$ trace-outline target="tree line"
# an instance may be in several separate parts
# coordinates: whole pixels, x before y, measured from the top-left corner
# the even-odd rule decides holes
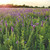
[[[29,6],[24,4],[22,5],[15,5],[11,4],[8,4],[4,5],[0,5],[0,8],[50,8],[50,6],[47,7],[43,6],[42,7],[36,6]]]

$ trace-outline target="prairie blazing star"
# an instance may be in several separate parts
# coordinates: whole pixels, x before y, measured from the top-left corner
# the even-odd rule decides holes
[[[19,20],[18,21],[19,23]]]
[[[33,29],[35,29],[36,25],[33,25]]]
[[[43,21],[42,19],[42,23],[43,25]]]
[[[30,25],[33,26],[33,24]]]
[[[43,24],[41,24],[41,27],[43,27]]]
[[[24,23],[22,23],[22,26],[24,26]]]
[[[11,29],[13,33],[13,27],[11,25]]]
[[[5,24],[6,26],[7,28],[7,23]]]
[[[17,39],[16,44],[18,44],[18,40]]]
[[[43,27],[43,22],[42,20],[41,27]]]
[[[16,20],[15,23],[16,24],[17,24]]]
[[[33,23],[31,20],[31,26],[33,26],[32,22]]]
[[[3,19],[0,21],[3,22]]]
[[[23,24],[23,19],[22,22]]]
[[[18,18],[15,19],[18,20]]]
[[[47,16],[45,16],[45,19],[47,19]]]
[[[7,28],[7,21],[5,21],[5,25]]]
[[[20,16],[19,17],[20,19]]]
[[[24,44],[28,43],[26,42],[25,40]]]
[[[2,31],[2,28],[0,28],[0,31]]]
[[[40,23],[36,23],[36,26],[40,25],[38,24]]]

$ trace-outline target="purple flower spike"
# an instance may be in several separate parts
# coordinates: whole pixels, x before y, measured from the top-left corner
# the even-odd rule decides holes
[[[13,27],[11,27],[12,33],[13,31]]]
[[[0,21],[3,22],[3,20]]]
[[[18,44],[18,40],[17,39],[16,44]]]
[[[18,21],[19,23],[19,20]]]
[[[41,24],[41,27],[43,27],[43,24]]]
[[[24,23],[21,25],[24,26]]]
[[[5,25],[7,28],[7,21],[5,21]]]
[[[2,31],[2,28],[0,28],[0,31]]]
[[[39,24],[40,23],[36,23],[37,27]]]
[[[31,26],[33,26],[32,22],[33,23],[31,20]]]
[[[33,29],[35,29],[36,25],[33,25]]]
[[[44,18],[47,19],[47,16]]]
[[[23,19],[22,22],[23,24]]]
[[[25,40],[24,44],[28,43],[26,42]]]
[[[5,24],[6,26],[7,28],[7,23]]]
[[[30,25],[33,26],[33,24]]]
[[[42,23],[43,25],[43,21],[42,19]]]
[[[43,20],[41,26],[42,28],[43,26]]]
[[[17,24],[16,20],[15,23]]]

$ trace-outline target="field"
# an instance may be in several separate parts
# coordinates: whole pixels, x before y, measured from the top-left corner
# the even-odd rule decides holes
[[[48,8],[0,8],[0,50],[50,50],[50,9]]]

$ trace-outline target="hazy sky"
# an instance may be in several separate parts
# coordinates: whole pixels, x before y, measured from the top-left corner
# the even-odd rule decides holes
[[[23,5],[23,4],[31,6],[44,6],[42,5],[46,6],[50,6],[50,0],[0,0],[0,4],[12,4]]]

